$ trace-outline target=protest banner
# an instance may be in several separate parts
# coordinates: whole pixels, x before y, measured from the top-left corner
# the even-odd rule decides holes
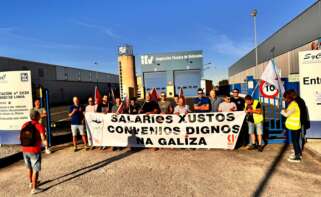
[[[136,115],[118,114],[86,113],[85,115],[87,128],[89,129],[92,143],[95,146],[143,147],[174,148],[211,148],[234,149],[240,131],[245,117],[245,112],[239,112],[205,113],[192,113],[185,115],[172,115],[152,114],[148,115],[144,114]]]

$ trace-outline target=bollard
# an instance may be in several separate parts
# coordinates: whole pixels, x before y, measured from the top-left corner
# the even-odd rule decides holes
[[[51,116],[49,102],[49,90],[47,89],[45,89],[45,96],[46,100],[45,98],[46,103],[47,119],[47,131],[48,145],[50,148],[51,144]]]
[[[40,106],[42,109],[43,105],[43,96],[42,87],[39,87],[39,94]]]

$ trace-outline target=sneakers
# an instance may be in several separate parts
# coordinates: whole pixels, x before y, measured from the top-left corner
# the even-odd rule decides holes
[[[288,158],[291,159],[295,159],[296,157],[294,153],[293,153],[291,154],[290,154]],[[302,155],[300,155],[300,159],[302,159]]]
[[[252,144],[253,145],[248,145],[247,148],[247,150],[253,150],[257,148],[256,145]]]
[[[77,146],[74,146],[73,150],[75,151],[73,152],[77,152]]]
[[[300,163],[302,160],[299,158],[288,158],[288,161],[294,163]]]
[[[257,147],[259,152],[263,152],[263,145],[258,145]]]
[[[86,145],[84,145],[85,152],[86,151],[90,150],[88,149],[90,148]]]
[[[51,152],[49,148],[46,148],[45,151],[46,154],[51,154]]]
[[[34,194],[36,194],[41,192],[44,191],[38,188],[34,188],[36,189],[32,189],[30,193],[33,195]]]

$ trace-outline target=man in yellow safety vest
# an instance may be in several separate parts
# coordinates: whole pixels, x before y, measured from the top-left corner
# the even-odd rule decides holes
[[[294,150],[294,155],[290,155],[288,159],[289,162],[301,162],[301,150],[299,142],[300,138],[301,128],[300,113],[300,109],[297,102],[296,103],[295,98],[291,92],[287,91],[286,91],[283,96],[285,101],[288,105],[287,109],[281,110],[281,114],[286,117],[285,126],[291,133],[291,137]]]
[[[261,103],[257,100],[255,100],[249,95],[248,94],[245,98],[245,110],[247,114],[246,117],[246,121],[248,124],[248,130],[250,137],[250,145],[248,146],[248,150],[252,150],[257,148],[259,152],[263,151],[262,139],[263,133],[263,120],[264,120],[261,107]],[[257,134],[257,139],[258,145],[256,145],[256,136]],[[256,129],[256,133],[255,135],[255,131]]]

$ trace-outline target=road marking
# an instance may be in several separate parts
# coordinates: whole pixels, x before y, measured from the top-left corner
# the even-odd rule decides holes
[[[65,118],[63,119],[58,120],[55,122],[61,122],[66,121],[71,119],[69,118]]]
[[[50,114],[53,115],[54,115],[66,113],[67,115],[68,111],[62,111],[60,112],[55,112]]]

